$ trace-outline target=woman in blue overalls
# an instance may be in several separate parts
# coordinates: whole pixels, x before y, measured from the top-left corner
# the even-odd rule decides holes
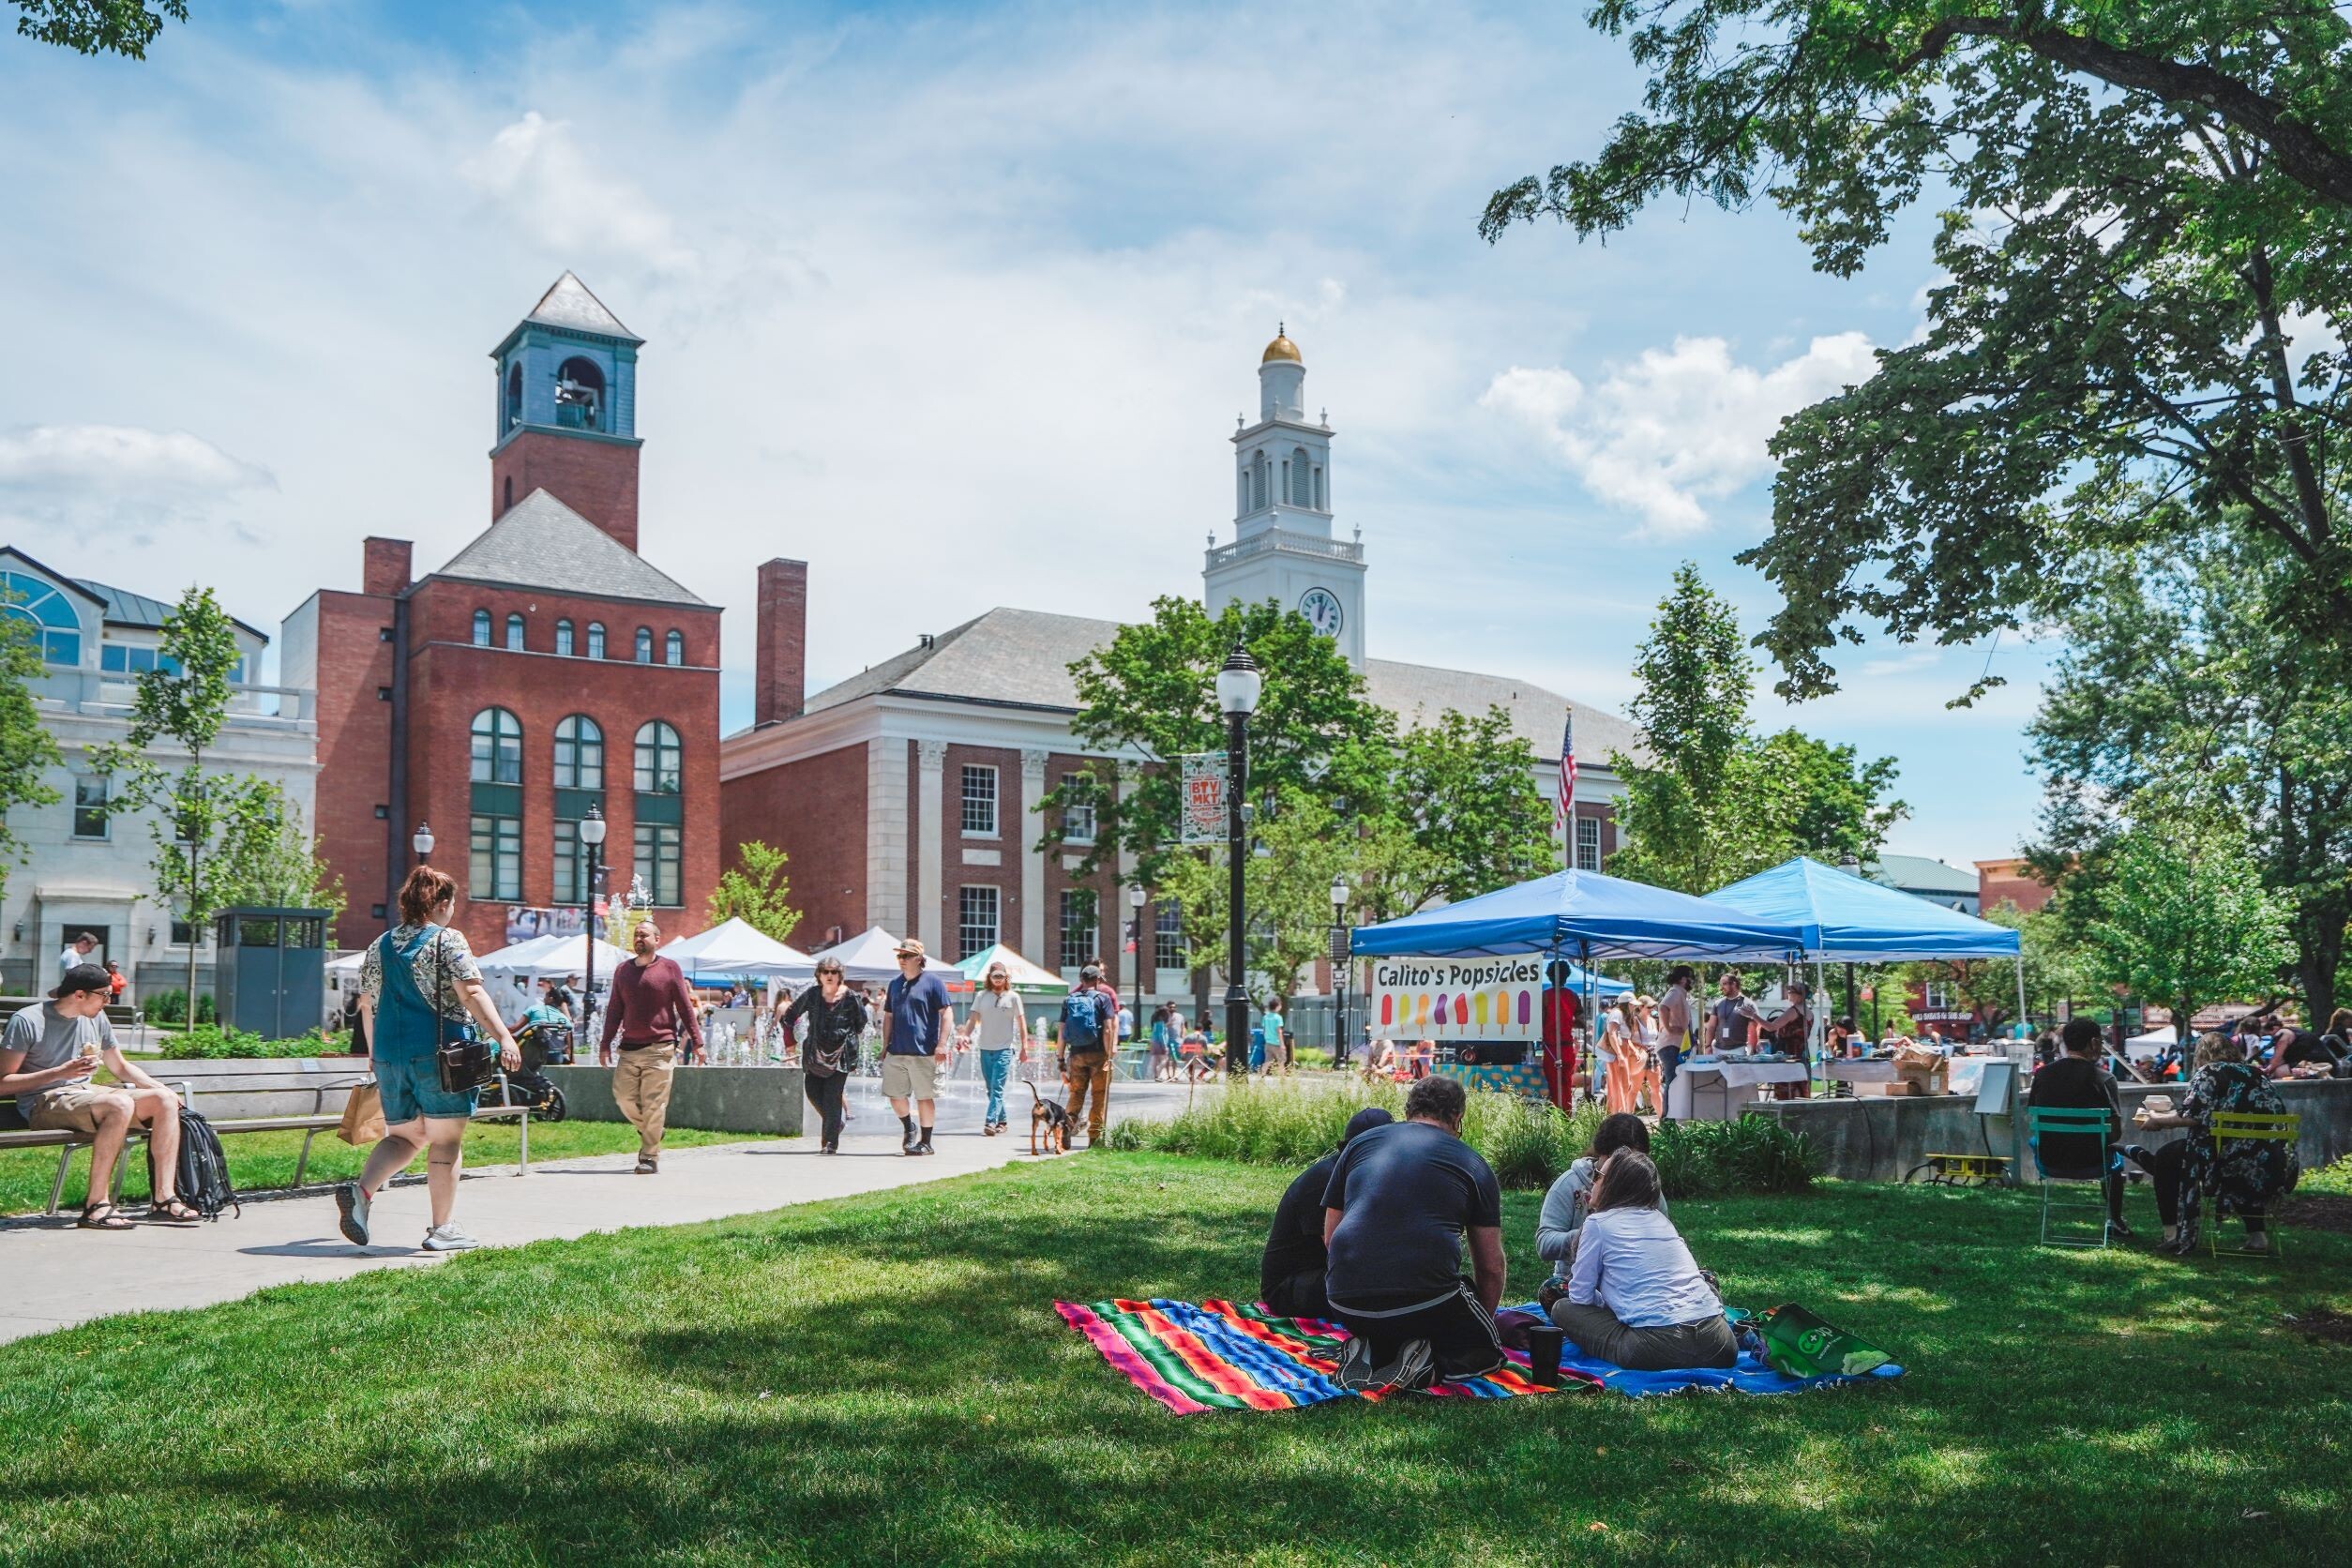
[[[422,1244],[430,1251],[463,1251],[479,1244],[450,1219],[461,1162],[463,1136],[476,1104],[475,1091],[447,1092],[440,1088],[436,1053],[444,1035],[469,1013],[482,1032],[499,1043],[502,1066],[510,1072],[520,1069],[520,1054],[483,985],[462,934],[447,926],[458,888],[450,876],[421,865],[411,871],[399,895],[401,923],[371,945],[363,966],[360,1002],[386,1130],[368,1159],[360,1178],[337,1189],[341,1232],[357,1245],[371,1244],[370,1207],[381,1188],[427,1150],[430,1225]]]

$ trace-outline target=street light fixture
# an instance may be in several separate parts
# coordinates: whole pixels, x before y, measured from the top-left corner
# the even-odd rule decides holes
[[[1350,890],[1343,874],[1335,874],[1329,891],[1333,918],[1329,947],[1334,983],[1334,1067],[1344,1067],[1348,1061],[1350,1042],[1348,1031],[1347,996],[1351,960],[1347,945],[1348,928],[1346,911]]]
[[[1142,978],[1144,971],[1145,935],[1142,924],[1142,913],[1148,895],[1140,884],[1130,887],[1128,897],[1131,909],[1131,928],[1134,934],[1133,976],[1132,988],[1134,995],[1132,1013],[1134,1038],[1140,1039],[1146,1034],[1141,1004]]]
[[[596,905],[602,871],[602,846],[609,829],[598,807],[592,804],[577,826],[578,837],[587,852],[586,901],[583,922],[586,952],[583,994],[581,1004],[581,1041],[574,1047],[574,1061],[580,1060],[580,1049],[593,1033],[596,932]]]
[[[432,851],[436,840],[428,823],[420,820],[412,837],[412,846],[420,863],[426,860]]]
[[[1245,1081],[1249,1020],[1245,987],[1244,911],[1245,842],[1243,801],[1246,791],[1248,725],[1263,688],[1261,671],[1239,638],[1216,675],[1215,687],[1220,709],[1229,724],[1226,790],[1229,840],[1229,924],[1228,985],[1225,995],[1227,1077],[1229,1082]]]

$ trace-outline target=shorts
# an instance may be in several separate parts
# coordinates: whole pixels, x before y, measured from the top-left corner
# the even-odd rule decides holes
[[[937,1064],[931,1055],[888,1054],[882,1060],[881,1089],[885,1097],[936,1100]]]
[[[429,1054],[397,1061],[375,1059],[372,1063],[381,1098],[384,1120],[388,1126],[413,1121],[419,1117],[445,1119],[471,1118],[477,1107],[478,1092],[472,1090],[452,1093],[440,1088],[436,1057]]]
[[[36,1130],[66,1130],[94,1137],[97,1130],[97,1107],[124,1094],[126,1091],[84,1085],[68,1088],[52,1088],[34,1100],[24,1116],[28,1126]]]

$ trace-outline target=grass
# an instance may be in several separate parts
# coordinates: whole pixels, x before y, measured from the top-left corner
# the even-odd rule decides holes
[[[1810,1195],[1678,1203],[1675,1216],[1739,1305],[1798,1300],[1899,1353],[1913,1370],[1902,1382],[1788,1398],[1562,1396],[1173,1417],[1135,1392],[1050,1311],[1053,1299],[1245,1292],[1283,1171],[1155,1154],[1099,1153],[927,1186],[688,1227],[594,1236],[260,1294],[198,1312],[117,1318],[0,1349],[0,1560],[29,1562],[1264,1563],[1848,1562],[2294,1563],[2341,1560],[2352,1453],[2352,1349],[2301,1336],[2282,1317],[2352,1309],[2352,1237],[2292,1230],[2275,1266],[2036,1249],[2025,1194],[1824,1184]],[[1505,1199],[1515,1294],[1532,1288],[1532,1194]]]
[[[304,1138],[300,1132],[263,1132],[222,1137],[233,1185],[242,1192],[291,1184]],[[639,1145],[636,1131],[626,1123],[568,1121],[555,1124],[534,1121],[530,1134],[533,1162],[633,1151]],[[0,1214],[38,1214],[45,1209],[57,1161],[57,1149],[52,1147],[0,1151]],[[337,1181],[358,1173],[369,1149],[346,1145],[329,1129],[314,1138],[304,1180],[311,1184]],[[512,1165],[519,1159],[520,1130],[509,1122],[475,1123],[466,1134],[465,1159],[470,1166]],[[672,1128],[666,1133],[665,1145],[672,1148],[744,1141],[755,1135]],[[122,1190],[126,1201],[146,1198],[148,1182],[144,1145],[130,1149]],[[87,1184],[89,1153],[84,1148],[75,1153],[65,1189],[65,1205],[77,1208]],[[423,1170],[421,1153],[412,1168]]]

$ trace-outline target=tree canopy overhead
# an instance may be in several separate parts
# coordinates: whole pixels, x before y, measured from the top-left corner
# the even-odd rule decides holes
[[[2352,292],[2352,25],[2321,0],[2184,0],[2122,5],[1800,0],[1602,0],[1589,14],[1650,73],[1641,109],[1619,119],[1598,153],[1497,191],[1481,224],[1490,240],[1515,222],[1550,215],[1589,237],[1621,229],[1657,197],[1703,198],[1735,209],[1766,196],[1796,216],[1819,269],[1852,276],[1906,208],[1926,200],[1942,208],[1925,326],[1916,341],[1882,353],[1871,378],[1790,417],[1777,436],[1772,534],[1741,558],[1775,580],[1786,602],[1758,641],[1781,666],[1783,693],[1802,698],[1835,687],[1830,653],[1871,624],[1954,642],[2023,623],[2082,581],[2082,565],[2109,549],[2188,536],[2222,517],[2277,544],[2303,574],[2296,612],[2315,645],[2352,650],[2352,550],[2345,545],[2346,332]]]

